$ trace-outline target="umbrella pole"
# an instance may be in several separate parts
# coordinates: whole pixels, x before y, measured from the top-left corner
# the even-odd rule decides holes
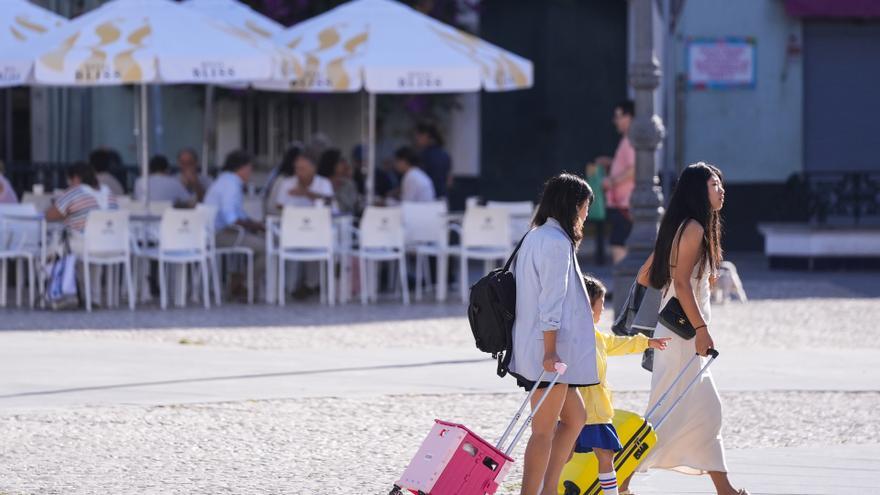
[[[4,96],[4,123],[5,159],[7,166],[12,166],[13,152],[12,114],[12,88],[7,88],[3,90]]]
[[[149,159],[148,148],[148,102],[147,85],[142,83],[140,87],[140,160],[142,181],[144,186],[143,189],[144,196],[143,201],[146,206],[149,207],[149,174],[148,163]]]
[[[367,197],[366,202],[366,206],[372,206],[374,202],[374,181],[376,170],[376,151],[375,147],[376,139],[376,94],[368,91],[368,132],[367,155],[366,194]]]
[[[214,103],[213,99],[214,89],[214,85],[208,84],[205,87],[205,106],[203,130],[202,156],[201,159],[201,172],[205,177],[208,173],[209,161],[209,154],[211,147],[211,138],[213,126],[214,114]]]

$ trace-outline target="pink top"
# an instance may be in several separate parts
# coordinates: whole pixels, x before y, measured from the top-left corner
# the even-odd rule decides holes
[[[15,193],[10,182],[2,175],[0,175],[0,203],[17,203],[18,199]]]
[[[616,177],[634,169],[635,165],[635,151],[625,135],[621,140],[614,155],[610,170],[609,177]],[[635,187],[635,181],[634,178],[617,183],[609,188],[606,192],[607,207],[612,208],[629,208],[631,195]]]

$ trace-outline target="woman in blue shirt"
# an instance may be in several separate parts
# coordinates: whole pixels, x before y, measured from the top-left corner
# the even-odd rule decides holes
[[[584,403],[576,387],[596,384],[599,380],[596,368],[596,347],[591,306],[575,254],[583,235],[582,230],[593,195],[590,186],[581,177],[564,173],[551,178],[546,184],[533,223],[533,228],[525,238],[515,261],[516,297],[516,316],[513,332],[514,343],[510,371],[521,387],[531,390],[543,369],[552,374],[556,363],[565,362],[568,368],[532,420],[532,433],[526,448],[521,495],[537,495],[543,482],[542,495],[555,495],[562,468],[586,419]],[[536,393],[531,401],[533,409],[543,393]],[[550,383],[540,382],[538,388],[546,388]]]

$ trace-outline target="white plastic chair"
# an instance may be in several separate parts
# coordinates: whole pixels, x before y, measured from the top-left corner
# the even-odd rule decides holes
[[[301,207],[285,206],[281,216],[277,292],[278,304],[284,307],[286,298],[285,282],[286,270],[286,261],[301,262],[317,261],[323,263],[320,284],[322,302],[326,301],[331,306],[335,304],[335,248],[336,240],[334,236],[332,215],[329,207]]]
[[[485,207],[494,208],[501,208],[507,211],[510,216],[510,223],[511,243],[515,246],[525,234],[529,231],[534,213],[535,205],[530,201],[511,202],[495,201],[488,201]]]
[[[119,209],[126,210],[130,211],[133,201],[130,195],[117,195],[116,198],[117,204]]]
[[[206,225],[204,212],[193,209],[178,209],[170,208],[163,213],[159,228],[159,239],[158,248],[143,250],[140,255],[145,258],[157,260],[159,265],[160,305],[163,310],[167,308],[167,278],[165,270],[166,265],[180,265],[184,268],[191,263],[198,264],[201,274],[202,298],[206,309],[210,307],[208,271],[209,267],[209,257]],[[183,278],[181,287],[185,289],[186,269],[180,271]]]
[[[48,194],[35,194],[31,192],[25,192],[22,196],[21,203],[24,204],[32,205],[40,212],[44,212],[48,210],[52,203],[52,196]]]
[[[229,257],[243,256],[245,258],[248,296],[248,303],[253,305],[255,292],[254,283],[254,252],[251,248],[240,245],[242,239],[245,234],[244,228],[237,225],[230,225],[239,232],[237,239],[233,246],[216,247],[216,236],[215,221],[218,213],[216,206],[205,204],[198,204],[195,209],[204,213],[207,231],[209,255],[212,265],[213,288],[215,295],[215,301],[218,307],[221,303],[220,278],[220,262],[225,260]]]
[[[428,261],[431,256],[437,259],[437,284],[435,293],[437,301],[444,301],[447,293],[446,286],[449,255],[448,248],[449,244],[448,207],[445,201],[435,202],[402,202],[402,210],[406,247],[408,252],[416,255],[415,270],[415,300],[421,301],[424,283],[431,285],[431,270]]]
[[[406,257],[401,209],[397,207],[371,207],[366,208],[362,217],[359,227],[356,231],[359,239],[359,245],[356,255],[359,259],[360,291],[361,303],[366,305],[369,299],[376,300],[377,270],[376,263],[381,261],[398,262],[398,268],[400,279],[403,303],[409,305],[409,295],[407,281]]]
[[[479,207],[480,205],[481,198],[478,196],[470,196],[466,198],[465,203],[465,210],[467,210],[474,207]]]
[[[130,201],[126,202],[124,199],[120,202],[117,196],[118,207],[128,211],[133,216],[149,217],[152,216],[160,216],[167,210],[173,208],[172,202],[168,201],[151,201],[148,206],[141,201]],[[153,222],[147,223],[133,223],[136,227],[135,236],[139,242],[146,245],[150,244],[155,245],[158,241],[159,234],[158,233],[157,224]]]
[[[5,307],[7,302],[8,267],[7,262],[16,262],[16,304],[22,306],[23,284],[27,273],[30,307],[35,305],[35,290],[37,285],[35,260],[40,254],[41,227],[36,206],[31,203],[26,204],[0,204],[0,307]]]
[[[499,260],[504,262],[512,250],[510,242],[510,215],[504,208],[474,207],[466,211],[462,222],[461,245],[457,253],[460,258],[459,288],[462,302],[467,303],[469,282],[468,261],[472,259],[483,260],[485,264],[485,272],[491,270],[491,262]]]
[[[87,312],[92,310],[91,275],[90,266],[95,265],[111,268],[121,264],[124,271],[125,281],[128,293],[129,308],[134,311],[135,305],[134,285],[132,278],[131,253],[131,239],[129,225],[129,212],[119,210],[95,210],[88,213],[85,225],[82,256],[86,305]],[[117,287],[115,274],[115,270],[108,270],[108,287],[113,291]],[[114,298],[108,295],[108,302],[112,302]]]

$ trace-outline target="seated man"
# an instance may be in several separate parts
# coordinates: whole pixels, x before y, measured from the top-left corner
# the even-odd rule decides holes
[[[263,236],[264,226],[260,223],[248,218],[243,209],[245,184],[249,181],[253,171],[252,157],[246,151],[232,151],[226,158],[222,172],[206,193],[204,203],[214,207],[218,211],[215,221],[216,247],[244,246],[254,251],[254,268],[256,289],[262,287],[261,280],[265,271],[265,241]],[[233,281],[233,293],[241,289],[241,280],[239,276],[237,284]],[[244,230],[239,242],[240,229]]]
[[[162,155],[155,155],[149,162],[149,176],[147,180],[150,201],[169,201],[176,206],[184,206],[191,207],[195,202],[195,198],[186,190],[181,182],[170,175],[170,165],[166,157]],[[135,200],[143,200],[145,193],[145,186],[143,178],[138,178],[135,183],[134,196]]]
[[[418,166],[419,162],[418,156],[411,148],[405,147],[400,147],[395,154],[395,169],[402,177],[400,189],[400,200],[404,202],[428,202],[436,200],[436,193],[431,178]]]
[[[297,206],[313,206],[316,202],[330,203],[334,195],[333,186],[329,179],[317,174],[316,158],[312,152],[308,151],[298,154],[294,162],[294,175],[288,178],[283,179],[279,187],[275,201],[280,210],[286,205]]]
[[[198,202],[203,201],[205,194],[211,184],[211,180],[208,176],[200,174],[198,155],[192,148],[184,148],[177,154],[177,163],[180,170],[179,179],[188,192],[193,195]]]
[[[68,187],[61,195],[54,200],[54,204],[46,211],[46,219],[50,221],[63,220],[68,237],[69,246],[73,254],[81,258],[84,248],[84,236],[86,222],[89,212],[99,210],[114,210],[118,209],[117,199],[108,186],[99,183],[95,170],[91,165],[83,162],[77,162],[67,168],[66,172]],[[95,304],[100,304],[101,300],[100,284],[95,283],[91,287],[92,299]],[[77,282],[82,285],[84,280],[82,263],[77,263]],[[96,266],[91,266],[93,280],[97,280],[100,273],[100,268]],[[84,294],[84,286],[80,285],[81,294]]]

